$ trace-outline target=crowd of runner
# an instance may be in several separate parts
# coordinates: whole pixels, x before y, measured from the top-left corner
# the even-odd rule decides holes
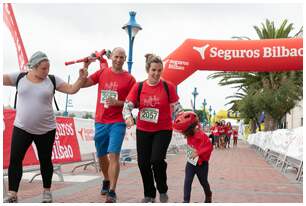
[[[186,137],[190,156],[186,165],[185,172],[184,197],[183,202],[189,202],[193,177],[197,175],[205,193],[205,202],[212,202],[212,194],[208,180],[208,163],[213,148],[230,148],[230,140],[233,136],[233,146],[237,146],[237,130],[232,128],[231,124],[224,121],[217,122],[211,128],[211,143],[200,124],[197,115],[192,112],[184,112],[179,100],[175,87],[172,83],[161,79],[163,68],[163,62],[161,58],[153,54],[145,54],[146,61],[145,70],[147,74],[147,79],[138,83],[133,76],[123,69],[126,58],[125,49],[116,46],[111,53],[110,58],[113,66],[102,65],[104,59],[100,58],[100,68],[88,76],[88,68],[93,59],[87,58],[79,72],[79,78],[72,84],[67,83],[57,76],[49,74],[50,68],[49,60],[46,54],[39,51],[33,54],[29,60],[27,72],[18,72],[3,75],[3,86],[12,86],[17,88],[16,115],[12,137],[8,175],[9,190],[3,202],[10,203],[18,203],[18,192],[23,170],[23,161],[27,150],[33,142],[37,147],[43,184],[42,202],[47,203],[53,202],[51,189],[53,172],[52,151],[56,130],[56,121],[52,106],[52,100],[55,90],[63,93],[74,94],[82,88],[98,85],[98,93],[96,102],[95,129],[94,141],[99,161],[102,180],[100,194],[106,196],[106,203],[117,203],[116,187],[119,176],[120,168],[119,158],[126,129],[135,124],[131,111],[135,108],[139,109],[136,125],[136,138],[137,160],[143,184],[143,198],[140,202],[147,203],[154,203],[158,192],[160,203],[168,202],[168,192],[166,154],[172,137],[172,133],[175,128]]]
[[[212,143],[216,149],[217,148],[220,149],[231,148],[231,139],[233,140],[232,143],[232,147],[237,147],[238,133],[238,132],[237,128],[232,127],[231,123],[229,122],[225,122],[225,120],[221,120],[221,121],[214,122],[216,123],[210,127],[210,136]]]

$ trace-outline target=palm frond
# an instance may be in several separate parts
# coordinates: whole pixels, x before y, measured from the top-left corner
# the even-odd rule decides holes
[[[277,29],[275,38],[282,38],[284,34],[283,35],[284,31],[284,30],[288,21],[286,18],[282,23],[280,27]]]
[[[253,27],[255,30],[260,39],[263,39],[264,38],[262,32],[259,28],[260,27],[254,26]]]
[[[302,37],[303,33],[303,25],[300,29],[293,37]]]

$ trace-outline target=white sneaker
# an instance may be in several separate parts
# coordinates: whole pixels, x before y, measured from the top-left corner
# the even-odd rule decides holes
[[[52,201],[52,195],[51,191],[45,191],[43,192],[42,203],[52,203],[53,199]]]
[[[8,194],[4,199],[3,202],[6,203],[18,203],[18,197],[15,195],[13,195],[9,193]]]

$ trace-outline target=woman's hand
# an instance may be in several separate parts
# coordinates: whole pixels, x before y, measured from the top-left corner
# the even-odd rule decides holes
[[[85,67],[79,70],[79,79],[86,79],[88,75],[88,68]]]
[[[199,156],[196,149],[193,148],[193,152],[191,156],[192,159],[197,158],[195,157]]]
[[[127,128],[129,128],[133,126],[134,124],[134,120],[130,115],[130,117],[125,120],[125,121]]]
[[[97,59],[92,57],[88,56],[90,57],[87,57],[87,61],[84,61],[83,66],[83,67],[88,69],[89,65]]]

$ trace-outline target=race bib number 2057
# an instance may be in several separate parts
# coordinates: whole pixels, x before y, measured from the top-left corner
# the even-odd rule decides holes
[[[140,120],[149,122],[156,123],[158,122],[159,113],[159,109],[153,108],[143,108],[142,110],[141,108],[140,115]]]

